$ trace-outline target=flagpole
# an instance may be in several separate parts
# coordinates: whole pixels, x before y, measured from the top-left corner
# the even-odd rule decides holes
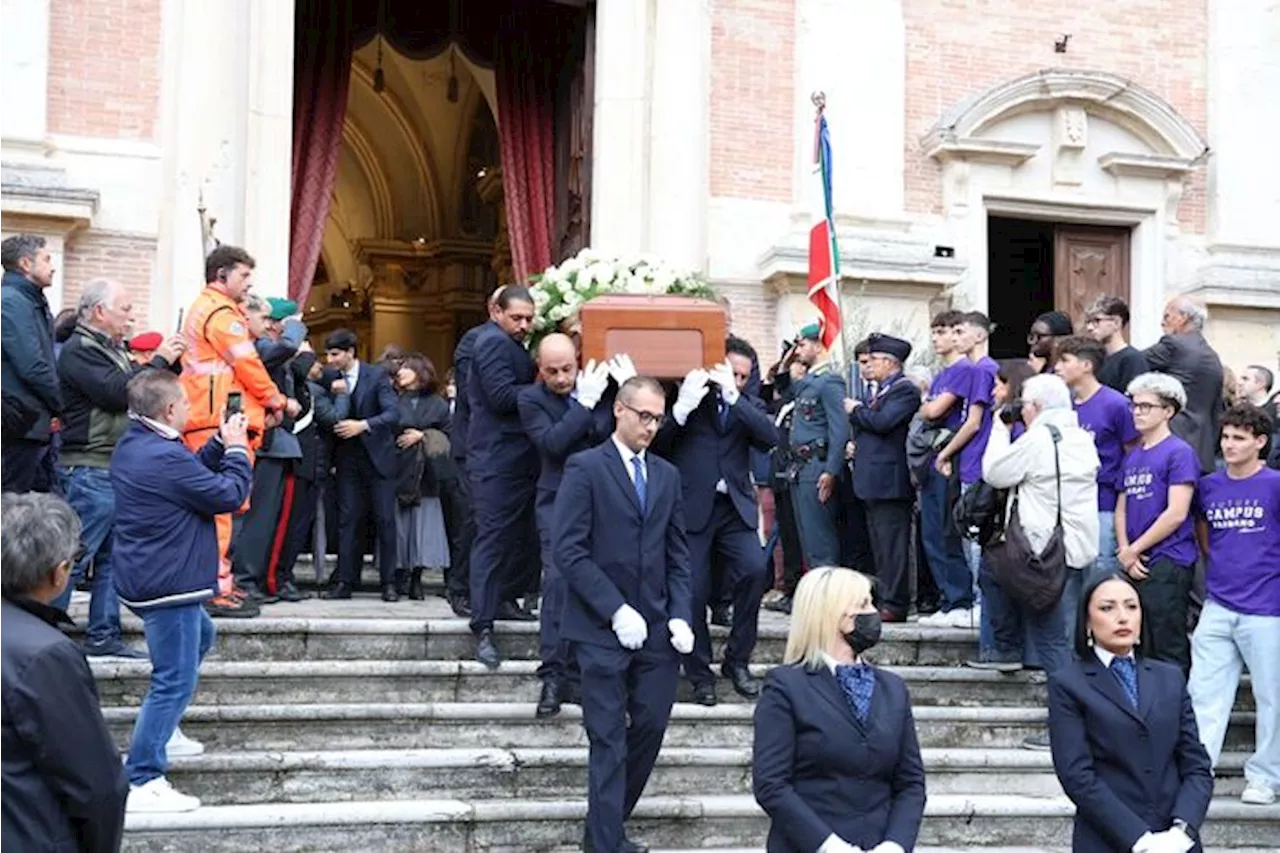
[[[836,367],[843,369],[849,356],[843,312],[843,303],[838,242],[836,230],[834,202],[834,192],[832,192],[830,225],[831,233],[830,237],[832,260],[831,264],[832,278],[830,285],[833,291],[831,295],[836,308],[839,321],[839,354],[833,359]],[[826,98],[824,91],[818,90],[811,93],[811,101],[815,108],[815,127],[821,120],[825,112]]]

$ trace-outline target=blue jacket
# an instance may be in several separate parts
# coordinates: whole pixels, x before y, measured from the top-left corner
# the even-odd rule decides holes
[[[834,675],[825,664],[814,670],[795,665],[777,667],[767,675],[754,717],[753,788],[756,799],[772,821],[767,841],[767,853],[808,853],[816,850],[832,832],[850,844],[869,850],[888,839],[912,851],[921,824],[926,799],[925,776],[907,687],[899,676],[877,668],[868,721],[859,722]]]
[[[686,528],[690,533],[704,530],[710,522],[718,481],[724,479],[731,500],[746,525],[753,530],[757,527],[757,504],[749,461],[749,448],[768,452],[777,442],[777,429],[759,399],[743,394],[728,410],[723,432],[719,423],[718,394],[713,390],[689,416],[684,426],[680,426],[673,417],[666,417],[655,442],[680,471]]]
[[[561,627],[562,639],[615,648],[620,646],[611,628],[612,615],[625,603],[641,614],[649,625],[664,631],[668,620],[676,617],[692,624],[692,591],[687,542],[682,511],[678,471],[668,462],[646,451],[647,488],[645,513],[641,513],[634,486],[611,438],[568,459],[555,505],[553,530],[554,558],[568,584],[569,593],[565,601]]]
[[[47,300],[41,288],[19,273],[6,271],[0,286],[0,383],[6,396],[28,411],[36,413],[34,423],[24,437],[31,440],[46,442],[50,440],[50,419],[62,413],[63,401],[53,348],[52,317]]]
[[[177,438],[168,438],[136,419],[117,444],[110,470],[115,497],[113,564],[120,601],[135,610],[182,605],[209,599],[216,594],[219,552],[214,516],[239,509],[250,492],[252,468],[244,448],[225,449],[216,435],[195,455]]]
[[[371,428],[354,439],[335,439],[334,458],[336,466],[348,465],[354,458],[353,453],[363,449],[379,476],[395,480],[398,469],[398,459],[395,441],[399,433],[400,416],[399,399],[385,370],[378,365],[362,361],[359,365],[356,386],[350,394],[340,396],[335,405],[337,419],[366,420]]]
[[[534,363],[527,350],[496,323],[491,322],[483,325],[475,340],[475,348],[466,386],[469,419],[467,439],[468,449],[467,463],[469,476],[504,476],[531,477],[536,468],[531,445],[518,413],[518,395],[521,389],[534,384],[536,373]]]
[[[1138,709],[1134,709],[1115,675],[1092,653],[1082,661],[1060,669],[1048,681],[1049,728],[1054,767],[1064,791],[1076,806],[1072,849],[1077,853],[1105,853],[1130,849],[1144,833],[1165,831],[1176,817],[1199,829],[1204,820],[1214,788],[1210,762],[1200,741],[1193,709],[1182,673],[1174,664],[1137,659]]]
[[[612,401],[617,389],[613,384],[596,406],[589,410],[569,396],[556,395],[543,382],[521,389],[518,395],[518,408],[521,422],[541,461],[541,468],[537,483],[537,502],[540,508],[551,506],[561,482],[565,463],[571,455],[594,446],[609,438],[613,430]]]
[[[897,378],[889,380],[869,403],[857,408],[848,416],[856,448],[853,466],[853,486],[856,497],[862,500],[912,500],[916,495],[911,483],[906,451],[906,441],[910,423],[921,404],[920,392],[915,384],[899,374]]]
[[[452,450],[454,458],[465,465],[468,448],[468,433],[470,418],[468,396],[469,376],[474,355],[476,338],[491,322],[470,329],[462,335],[455,349],[453,358],[454,380],[456,393],[454,410],[452,416]]]

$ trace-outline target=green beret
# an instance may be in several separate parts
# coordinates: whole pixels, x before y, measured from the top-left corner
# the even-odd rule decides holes
[[[820,325],[815,322],[806,325],[799,330],[797,334],[797,340],[804,339],[817,340],[821,340],[821,332]]]
[[[283,320],[298,313],[298,307],[295,301],[283,298],[275,297],[269,297],[267,300],[270,310],[269,315],[269,319],[279,321]]]

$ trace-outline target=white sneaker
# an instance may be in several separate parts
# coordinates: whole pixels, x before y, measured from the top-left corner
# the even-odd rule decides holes
[[[126,813],[173,813],[193,811],[201,807],[199,798],[180,793],[173,788],[165,776],[160,776],[140,786],[131,786],[127,801]]]
[[[949,619],[949,614],[939,611],[919,618],[917,624],[923,627],[946,627],[950,624]]]
[[[166,757],[171,759],[175,757],[188,757],[202,755],[206,751],[203,743],[189,738],[183,734],[179,728],[175,728],[173,734],[166,745]]]
[[[955,608],[947,614],[948,619],[947,623],[950,627],[967,629],[973,626],[972,615],[972,611],[965,608]]]
[[[1269,788],[1257,783],[1249,782],[1241,795],[1241,802],[1245,804],[1258,805],[1272,805],[1276,800],[1276,792]]]

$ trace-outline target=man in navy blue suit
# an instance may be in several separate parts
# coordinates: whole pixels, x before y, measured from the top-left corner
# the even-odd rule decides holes
[[[581,672],[583,720],[589,738],[588,803],[584,850],[600,853],[633,853],[647,849],[626,839],[623,825],[641,795],[656,760],[677,690],[679,655],[693,651],[691,582],[679,474],[672,464],[646,452],[665,414],[665,394],[654,379],[633,376],[620,387],[612,410],[617,424],[610,440],[569,458],[554,508],[554,561],[569,585],[561,626],[561,637],[573,643]]]
[[[534,488],[539,462],[518,413],[518,393],[534,383],[537,369],[523,343],[531,327],[535,309],[532,296],[526,288],[512,285],[504,288],[498,296],[492,319],[477,334],[465,391],[469,411],[467,472],[471,484],[476,532],[470,567],[471,628],[476,637],[476,659],[490,668],[496,668],[501,660],[493,638],[493,626],[501,605],[515,616],[514,597],[530,592],[537,582],[527,576],[526,566],[536,566],[536,535],[533,516]]]
[[[396,430],[399,424],[398,400],[387,373],[378,365],[363,363],[356,357],[357,337],[351,330],[338,329],[325,338],[326,362],[341,375],[331,383],[330,390],[337,398],[335,406],[339,420],[333,428],[337,440],[334,453],[339,534],[338,581],[325,597],[349,600],[358,581],[362,560],[364,539],[359,535],[362,523],[371,514],[377,535],[379,567],[383,601],[398,601],[394,580],[397,553],[396,514]]]
[[[767,451],[777,443],[777,430],[760,400],[745,393],[755,352],[745,342],[735,338],[728,340],[726,362],[708,370],[694,370],[683,380],[671,414],[659,432],[656,448],[673,461],[680,472],[694,594],[693,601],[694,652],[685,662],[685,670],[694,688],[695,701],[708,707],[716,704],[706,608],[711,601],[713,556],[725,567],[733,597],[731,633],[725,650],[722,671],[740,695],[750,699],[759,696],[759,682],[749,674],[748,665],[756,640],[760,600],[768,579],[762,546],[758,536],[758,506],[750,475],[749,448]]]
[[[910,601],[909,553],[913,491],[905,452],[908,425],[921,404],[919,389],[903,375],[903,365],[911,351],[911,343],[892,336],[877,334],[870,337],[867,378],[876,385],[875,395],[865,404],[856,399],[846,399],[845,403],[855,444],[854,493],[865,505],[872,556],[878,580],[879,607],[882,621],[905,622]]]
[[[627,357],[597,366],[593,361],[579,372],[576,344],[566,335],[555,333],[544,338],[539,344],[537,358],[540,382],[522,390],[518,396],[519,415],[542,464],[536,487],[535,513],[541,548],[543,574],[540,619],[540,663],[538,674],[543,684],[536,712],[538,718],[558,714],[562,701],[576,702],[581,678],[570,645],[560,637],[560,623],[566,594],[563,576],[556,568],[551,544],[554,503],[562,478],[565,461],[573,454],[605,442],[613,431],[611,373],[627,369],[622,381],[635,373]]]

